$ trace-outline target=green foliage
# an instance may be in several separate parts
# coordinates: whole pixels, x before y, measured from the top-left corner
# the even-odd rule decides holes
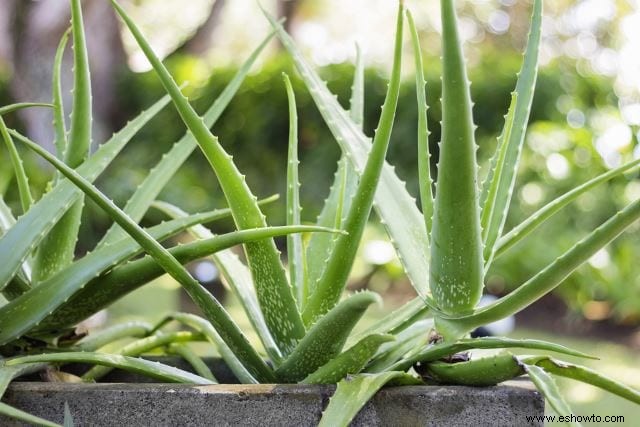
[[[560,210],[590,189],[638,166],[636,162],[603,174],[550,203],[512,233],[503,234],[532,102],[541,27],[542,0],[535,0],[524,62],[481,195],[478,191],[478,171],[471,97],[453,0],[442,0],[443,72],[441,145],[431,150],[419,37],[411,15],[407,13],[416,67],[417,120],[410,122],[413,135],[417,121],[418,171],[422,212],[393,169],[385,162],[402,90],[400,74],[405,9],[399,1],[392,72],[372,142],[367,138],[364,105],[365,78],[359,55],[347,113],[278,22],[265,14],[298,70],[311,98],[297,97],[292,80],[284,76],[288,108],[275,113],[288,119],[285,227],[270,226],[239,167],[209,128],[220,118],[271,35],[252,54],[204,116],[200,117],[124,9],[112,0],[115,9],[138,42],[188,131],[149,172],[146,179],[122,209],[92,183],[144,124],[161,111],[168,99],[159,101],[85,160],[91,137],[90,80],[79,0],[71,0],[75,90],[69,140],[65,139],[59,79],[60,57],[66,43],[64,35],[56,55],[53,99],[58,157],[48,152],[0,121],[0,129],[9,149],[26,212],[17,221],[2,198],[0,206],[0,285],[8,301],[0,310],[0,396],[13,378],[54,365],[77,362],[99,364],[82,377],[86,382],[100,378],[110,367],[133,371],[165,381],[211,384],[216,380],[188,343],[204,340],[218,352],[240,382],[338,383],[320,424],[346,426],[378,389],[390,382],[397,385],[428,383],[489,386],[527,373],[558,413],[569,412],[550,374],[564,376],[595,385],[637,403],[639,392],[587,369],[542,356],[514,356],[506,352],[479,358],[464,352],[479,349],[527,348],[588,358],[592,356],[550,342],[493,337],[473,339],[465,337],[472,329],[518,312],[555,288],[563,279],[640,218],[640,200],[633,201],[512,292],[486,307],[476,307],[493,260]],[[374,203],[419,297],[355,335],[352,331],[368,307],[382,298],[370,291],[342,297],[367,220]],[[166,272],[182,285],[204,315],[173,313],[158,324],[128,323],[85,338],[70,333],[71,326]],[[298,115],[312,99],[342,151],[332,188],[315,225],[302,226],[298,152],[305,133],[299,131]],[[204,154],[230,207],[226,210],[190,215],[175,205],[154,201],[197,145]],[[191,276],[184,264],[210,255],[247,314],[265,349],[253,346],[219,301]],[[91,253],[73,261],[83,197],[91,199],[115,223]],[[47,194],[32,204],[20,153],[12,143],[18,141],[53,165],[59,173]],[[150,362],[140,356],[151,350],[182,355],[198,374]],[[216,236],[201,224],[230,215],[239,230]],[[138,224],[152,205],[173,219],[144,229]],[[288,275],[272,238],[288,234]],[[161,241],[186,230],[195,240],[182,245],[165,247]],[[5,405],[0,405],[0,414],[50,425]],[[439,158],[433,199],[430,153]],[[226,250],[242,243],[248,265]],[[37,248],[36,277],[30,277],[30,254]],[[293,234],[325,232],[324,238]],[[115,355],[100,351],[107,344]],[[5,106],[4,113],[21,107]]]

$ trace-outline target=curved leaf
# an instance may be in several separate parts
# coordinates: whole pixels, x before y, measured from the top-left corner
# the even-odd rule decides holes
[[[183,286],[189,295],[204,313],[208,320],[212,322],[218,332],[236,355],[254,375],[262,380],[272,379],[272,372],[249,343],[246,338],[216,298],[191,276],[189,272],[159,243],[155,240],[136,223],[127,216],[109,199],[75,171],[64,164],[36,144],[25,139],[24,143],[50,163],[76,185],[128,233],[151,256],[156,260],[161,267]],[[2,329],[0,335],[6,332]]]
[[[302,316],[306,325],[311,325],[321,316],[335,306],[343,292],[349,274],[351,270],[362,235],[372,207],[376,189],[380,177],[389,143],[399,96],[401,67],[401,55],[403,28],[403,4],[399,3],[394,50],[393,68],[378,126],[370,153],[362,172],[360,181],[353,199],[343,227],[350,235],[338,237],[327,264],[305,306]]]
[[[204,384],[214,384],[210,380],[177,368],[162,364],[158,362],[153,362],[138,358],[111,354],[88,352],[61,352],[57,353],[25,356],[13,358],[5,362],[7,366],[15,366],[20,364],[45,362],[50,363],[85,363],[102,365],[120,369],[169,382]]]
[[[348,375],[353,375],[360,372],[377,352],[381,345],[387,342],[394,341],[394,337],[390,335],[374,334],[366,337],[319,368],[300,382],[304,384],[333,384],[337,383]]]
[[[279,380],[288,383],[298,382],[337,356],[341,351],[352,329],[362,316],[367,308],[372,304],[381,301],[380,297],[376,294],[371,292],[362,292],[353,295],[342,301],[313,325],[291,354],[276,371],[276,375]]]
[[[390,381],[406,379],[410,381],[414,379],[403,372],[396,372],[392,371],[378,374],[360,374],[346,378],[338,383],[336,390],[323,414],[318,427],[347,427],[363,406],[374,396],[377,391]]]
[[[135,24],[117,2],[112,0],[112,4],[131,32],[153,67],[166,90],[171,96],[175,106],[214,170],[233,214],[238,229],[266,227],[266,222],[264,216],[257,205],[255,197],[248,187],[245,180],[219,142],[193,109]],[[245,245],[245,251],[257,290],[257,294],[266,321],[274,338],[284,354],[288,354],[305,334],[305,329],[301,318],[276,247],[272,239]]]
[[[502,233],[504,226],[515,182],[516,174],[531,108],[537,76],[539,49],[541,36],[543,0],[534,0],[532,15],[526,50],[516,86],[510,113],[507,117],[501,139],[505,140],[499,143],[499,149],[496,155],[503,158],[496,165],[496,169],[489,176],[492,181],[489,185],[496,189],[493,197],[487,199],[490,204],[484,203],[482,215],[487,220],[483,223],[484,231],[484,257],[486,266],[490,265],[494,255],[496,242]],[[498,154],[502,149],[504,145],[504,153]]]
[[[390,369],[395,370],[407,370],[416,363],[426,363],[434,361],[453,354],[468,350],[477,349],[523,348],[551,351],[574,356],[594,359],[598,358],[561,345],[545,341],[529,339],[516,339],[497,337],[483,337],[481,338],[462,339],[455,342],[435,344],[412,356],[393,365]]]
[[[35,247],[39,244],[47,233],[70,206],[80,197],[81,193],[72,183],[65,181],[57,185],[40,199],[29,211],[18,219],[15,224],[0,240],[0,289],[3,289]],[[82,165],[76,171],[90,181],[94,181],[138,131],[168,103],[169,97],[164,97],[147,110],[141,113],[104,144]],[[21,136],[16,132],[9,131],[15,137]]]

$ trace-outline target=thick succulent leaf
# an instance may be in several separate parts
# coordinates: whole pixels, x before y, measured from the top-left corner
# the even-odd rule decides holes
[[[25,139],[24,143],[50,163],[77,186],[127,232],[148,254],[154,258],[161,267],[183,286],[189,295],[212,323],[227,344],[253,375],[261,380],[267,380],[272,378],[272,371],[264,362],[250,344],[242,332],[216,298],[191,276],[184,266],[163,247],[94,186],[75,171],[67,166],[36,144]],[[1,336],[6,330],[0,330]]]
[[[73,44],[74,70],[73,108],[71,114],[71,119],[69,133],[69,144],[65,152],[65,163],[74,168],[83,163],[89,152],[91,143],[92,109],[92,99],[90,77],[89,62],[81,6],[81,0],[71,0],[71,27]]]
[[[493,217],[499,214],[496,210],[496,204],[499,194],[501,179],[501,174],[504,168],[507,152],[509,147],[508,143],[513,127],[513,123],[515,108],[517,104],[517,92],[513,93],[508,113],[505,117],[505,124],[503,133],[498,139],[498,144],[495,156],[492,159],[493,168],[490,175],[489,185],[486,192],[486,197],[483,193],[481,219],[482,233],[484,242],[491,241],[495,242],[498,231],[498,227],[494,225],[497,221],[493,221]],[[485,246],[485,260],[487,267],[492,250],[490,246]]]
[[[128,288],[124,293],[119,283],[104,287],[101,277],[95,278],[100,273],[139,253],[141,249],[137,242],[130,238],[126,238],[113,245],[94,251],[54,276],[39,285],[37,289],[18,298],[0,309],[0,319],[12,319],[1,322],[0,337],[10,340],[26,332],[41,321],[43,316],[48,316],[35,329],[49,331],[75,324],[98,311],[135,288]],[[220,210],[171,221],[147,229],[153,238],[163,240],[170,236],[195,224],[228,216],[228,210]],[[237,234],[235,238],[228,235],[213,243],[213,250],[228,247],[245,241]],[[25,306],[31,307],[31,304],[38,309],[28,311],[16,316],[12,314],[13,310]],[[77,296],[70,297],[81,288],[83,288]],[[147,282],[138,282],[137,288]],[[263,234],[266,229],[260,229],[258,233]]]
[[[74,423],[72,414],[69,407],[68,402],[65,402],[64,409],[64,427],[74,427]]]
[[[214,170],[233,214],[238,229],[265,227],[266,221],[244,178],[216,138],[193,109],[135,24],[115,1],[111,2],[131,32],[153,67],[165,88],[172,98],[175,106]],[[284,354],[288,354],[305,334],[305,329],[289,284],[277,249],[272,239],[269,239],[245,245],[245,250],[256,288],[261,307],[267,323],[274,338]]]
[[[246,266],[241,262],[232,250],[224,250],[211,255],[212,259],[217,266],[226,283],[240,302],[248,318],[261,341],[267,354],[276,366],[280,364],[282,356],[267,326],[259,306],[250,272]],[[177,207],[167,203],[155,203],[154,206],[173,218],[186,217],[188,214]],[[208,239],[213,237],[212,233],[203,226],[197,225],[189,228],[189,232],[197,239]],[[312,236],[318,234],[313,232]]]
[[[429,134],[427,118],[427,108],[425,89],[426,82],[424,77],[424,73],[422,55],[417,31],[411,13],[407,10],[407,17],[411,35],[413,48],[416,73],[416,90],[418,110],[417,138],[418,158],[419,186],[421,204],[427,232],[431,234],[434,199],[433,198],[432,187],[433,183],[430,171],[430,155],[428,141]]]
[[[74,77],[73,104],[68,142],[64,155],[64,162],[73,169],[82,164],[89,154],[91,142],[92,110],[91,99],[91,88],[88,55],[85,37],[81,6],[81,0],[71,0],[71,25],[74,63],[73,70]],[[69,209],[49,232],[38,248],[34,266],[34,282],[39,282],[49,277],[70,264],[74,257],[84,203],[82,197]]]
[[[410,380],[414,378],[403,372],[396,372],[393,371],[376,374],[360,374],[348,377],[338,383],[336,390],[323,414],[318,427],[347,427],[364,405],[374,396],[377,391],[390,381],[406,379]]]
[[[352,164],[347,159],[343,153],[339,160],[329,194],[325,200],[321,212],[316,221],[318,225],[341,227],[345,219],[345,213],[349,211],[352,200],[356,192],[359,178]],[[312,293],[326,266],[330,255],[333,251],[336,241],[336,236],[315,234],[310,237],[306,250],[305,299]],[[352,120],[362,129],[364,113],[364,63],[359,46],[356,43],[356,58],[355,71],[353,80],[349,114]]]
[[[389,143],[398,101],[401,75],[401,59],[404,12],[402,3],[399,3],[392,73],[372,147],[343,227],[350,234],[338,236],[327,264],[305,306],[302,317],[306,325],[311,325],[321,316],[334,307],[339,300],[348,279],[365,226],[370,214],[378,182],[380,177]]]
[[[408,193],[403,183],[395,174],[392,167],[385,163],[382,171],[375,198],[375,208],[382,219],[408,275],[420,296],[426,297],[428,293],[429,243],[423,217],[416,205],[415,201]],[[371,146],[369,141],[360,128],[348,115],[329,91],[314,69],[303,56],[292,39],[276,21],[265,12],[266,16],[276,31],[281,42],[292,58],[320,112],[343,152],[360,175],[363,171]]]
[[[118,355],[137,357],[158,348],[166,346],[172,343],[182,343],[192,341],[202,341],[204,336],[185,331],[183,331],[165,333],[163,332],[157,332],[154,334],[134,341],[129,343],[117,351]],[[99,380],[114,369],[107,366],[95,366],[82,375],[82,379],[89,382]]]
[[[0,107],[0,116],[12,112],[16,111],[20,109],[35,107],[43,107],[52,108],[53,106],[52,104],[46,103],[25,102],[23,103],[16,103],[7,105]]]
[[[572,414],[570,407],[564,399],[553,378],[541,367],[534,365],[525,365],[523,367],[536,387],[539,392],[544,396],[546,400],[556,413],[567,418]],[[564,423],[573,426],[580,426],[580,423],[569,420]]]
[[[514,187],[517,170],[533,99],[538,67],[538,55],[541,37],[542,15],[542,0],[534,0],[530,31],[522,65],[514,93],[512,111],[507,116],[502,136],[503,142],[499,146],[504,145],[504,154],[499,154],[502,159],[496,164],[496,168],[490,176],[492,181],[489,185],[495,188],[494,195],[486,200],[490,203],[483,204],[483,219],[488,218],[484,224],[484,259],[489,266],[495,251],[495,243],[502,233]]]
[[[365,73],[364,63],[361,50],[357,42],[355,46],[356,50],[356,56],[354,76],[351,90],[350,107],[350,111],[349,111],[351,119],[362,128],[364,121],[364,106],[365,86],[364,71]]]
[[[173,145],[169,152],[163,155],[159,163],[152,169],[139,187],[126,203],[124,210],[134,221],[140,221],[147,210],[167,183],[197,146],[195,139],[191,133],[187,132],[182,138]],[[238,90],[259,55],[275,34],[270,33],[252,53],[249,57],[240,67],[232,79],[203,116],[204,123],[210,127],[214,125]],[[116,223],[112,226],[101,240],[99,246],[115,242],[127,235]]]
[[[115,268],[104,275],[91,280],[95,275],[96,270],[103,271],[113,265],[113,259],[121,257],[122,247],[119,243],[97,250],[74,264],[48,281],[46,290],[31,293],[18,302],[11,304],[25,304],[26,300],[38,299],[38,307],[46,307],[36,313],[31,313],[32,322],[36,322],[43,312],[50,313],[39,324],[35,325],[31,332],[50,332],[76,323],[104,308],[123,296],[164,274],[165,270],[153,257],[146,257]],[[184,264],[239,244],[287,234],[293,232],[329,231],[325,229],[311,226],[299,226],[291,227],[285,226],[243,230],[179,246],[169,249],[170,254]],[[4,309],[0,309],[0,320],[4,315]],[[45,286],[43,282],[37,289]],[[0,328],[0,337],[4,336]],[[74,294],[69,299],[68,294]]]
[[[48,427],[62,427],[61,425],[36,416],[20,410],[2,402],[0,402],[0,414],[16,420],[22,421],[30,425]]]
[[[54,60],[52,79],[53,118],[53,123],[55,135],[54,142],[56,149],[57,158],[64,158],[67,145],[67,132],[65,122],[63,97],[62,92],[62,80],[61,76],[63,55],[68,41],[68,37],[71,30],[69,27],[63,34],[57,48]]]
[[[119,355],[90,352],[62,352],[46,354],[25,356],[13,358],[5,362],[7,366],[15,366],[20,364],[45,362],[50,363],[84,363],[102,365],[124,370],[168,382],[206,384],[213,384],[213,382],[207,379],[180,369],[159,363],[137,358]]]
[[[43,196],[26,214],[19,218],[15,225],[0,240],[0,290],[6,285],[32,251],[68,208],[80,197],[81,193],[72,183],[65,181],[57,185],[48,193]],[[169,97],[164,97],[147,110],[141,113],[108,141],[104,144],[82,165],[76,171],[90,181],[94,181],[138,131],[168,103]],[[9,132],[16,138],[20,135],[13,131]]]
[[[17,294],[21,294],[31,288],[32,261],[31,258],[27,258],[22,264],[21,267],[13,281],[7,288],[14,287],[18,288]],[[13,227],[16,221],[10,209],[6,204],[1,194],[0,197],[0,237],[7,233],[10,228]]]
[[[437,361],[418,365],[416,369],[427,383],[474,386],[479,387],[492,386],[517,377],[525,373],[521,365],[515,357],[509,353],[505,353],[462,362],[452,363]]]
[[[182,357],[192,367],[194,372],[200,376],[208,379],[213,382],[218,383],[216,378],[201,357],[199,357],[187,344],[181,344],[173,343],[168,346],[168,352]]]
[[[600,388],[632,402],[640,405],[640,391],[634,389],[620,382],[605,376],[587,367],[561,361],[548,357],[532,356],[534,357],[521,359],[523,363],[530,365],[533,364],[543,369],[547,372],[551,374],[576,380]]]
[[[0,135],[5,142],[14,171],[23,212],[27,212],[33,203],[33,198],[29,188],[28,177],[24,169],[24,166],[21,158],[9,133],[3,118],[0,115]]]
[[[294,350],[276,371],[277,378],[286,383],[292,383],[300,381],[337,356],[341,351],[352,329],[362,316],[367,308],[372,304],[381,301],[380,297],[376,294],[371,292],[362,292],[353,295],[344,300],[316,322],[310,329]]]
[[[426,316],[428,309],[424,304],[423,300],[419,297],[415,298],[404,304],[367,328],[365,330],[350,337],[350,341],[356,341],[361,339],[370,334],[385,334],[389,333],[394,334],[401,331],[415,322],[420,320]]]
[[[131,321],[106,328],[100,331],[94,332],[80,340],[77,344],[77,349],[84,351],[95,351],[107,345],[124,338],[140,338],[149,335],[153,328],[150,323],[138,321]]]
[[[358,176],[353,166],[343,155],[338,162],[338,166],[334,176],[334,180],[331,186],[329,194],[325,200],[323,207],[316,221],[317,225],[341,227],[345,219],[345,213],[350,209],[352,200],[358,186]],[[326,267],[330,255],[335,247],[336,237],[331,235],[322,234],[314,234],[309,239],[306,249],[306,259],[307,265],[305,281],[307,296],[315,290],[316,284]]]
[[[381,372],[389,370],[394,364],[406,357],[408,357],[426,347],[430,336],[429,332],[433,327],[433,322],[430,318],[415,323],[395,335],[396,340],[394,342],[385,344],[379,349],[366,368],[366,372],[373,373]]]
[[[459,38],[454,0],[441,0],[443,59],[442,95],[442,138],[439,158],[433,221],[431,235],[430,288],[438,308],[446,313],[456,314],[472,310],[480,299],[483,286],[483,269],[482,246],[478,204],[476,150],[470,93],[461,43]]]
[[[539,226],[558,212],[564,207],[575,200],[580,196],[600,184],[612,179],[625,173],[629,173],[636,170],[640,164],[639,158],[624,165],[606,172],[575,188],[564,194],[541,208],[500,238],[496,244],[495,258],[497,257],[519,242],[526,237]]]
[[[229,368],[240,382],[246,384],[254,384],[258,382],[237,357],[221,337],[212,324],[205,319],[195,315],[187,313],[174,313],[166,317],[165,321],[175,320],[201,333],[214,346]]]
[[[536,301],[559,285],[566,277],[603,247],[634,223],[640,216],[640,199],[630,204],[592,232],[534,276],[515,290],[495,302],[477,310],[471,315],[447,318],[441,317],[435,318],[438,331],[449,337],[458,337],[480,326],[511,316]]]
[[[392,335],[373,334],[364,338],[348,349],[319,368],[314,372],[301,381],[304,384],[335,384],[349,375],[354,375],[360,372],[377,352],[382,344],[395,340]]]
[[[289,77],[283,73],[283,77],[287,94],[289,114],[289,132],[286,200],[286,225],[301,225],[301,210],[299,192],[300,185],[298,175],[298,121],[295,96]],[[299,309],[307,297],[305,286],[305,277],[306,263],[302,235],[297,234],[287,236],[287,249],[289,278]]]
[[[483,338],[463,339],[449,343],[447,342],[433,345],[393,365],[391,369],[396,370],[406,370],[418,362],[423,363],[428,363],[459,352],[475,349],[493,349],[516,348],[522,348],[551,351],[578,357],[596,359],[598,358],[566,347],[561,345],[541,340],[523,339],[515,339],[499,337],[481,337]]]
[[[3,359],[0,363],[0,398],[4,395],[5,391],[13,380],[21,376],[31,374],[39,371],[43,369],[47,366],[45,363],[36,363],[24,364],[16,366],[6,366],[6,359]]]

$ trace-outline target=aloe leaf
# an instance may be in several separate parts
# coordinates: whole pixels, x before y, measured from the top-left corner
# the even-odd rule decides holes
[[[0,402],[0,414],[17,420],[22,421],[31,425],[49,427],[62,427],[61,425],[36,416],[23,411],[13,407],[5,403]]]
[[[364,405],[374,396],[377,391],[390,381],[400,379],[408,375],[403,372],[396,372],[392,371],[378,374],[360,374],[348,377],[338,383],[336,390],[323,414],[318,427],[347,427]]]
[[[67,402],[65,402],[64,409],[64,427],[74,427],[74,423],[73,418],[71,414],[69,406]]]
[[[153,257],[146,257],[114,268],[106,274],[93,279],[98,272],[106,270],[119,260],[128,257],[122,255],[128,249],[127,242],[121,244],[114,244],[91,253],[35,289],[46,288],[39,292],[33,292],[19,301],[11,302],[17,306],[38,298],[38,307],[45,307],[28,315],[32,322],[37,323],[31,332],[48,332],[69,325],[73,325],[112,303],[121,297],[164,274],[165,270]],[[239,244],[282,235],[293,232],[331,231],[326,229],[310,226],[286,226],[243,230],[171,248],[169,252],[183,264],[212,254]],[[4,308],[0,308],[0,321],[5,317]],[[38,322],[44,312],[49,313],[45,318]],[[22,318],[23,328],[27,328],[26,320]],[[4,333],[0,328],[0,339]]]
[[[286,204],[286,225],[301,225],[301,210],[299,194],[300,185],[298,175],[298,120],[296,108],[295,94],[288,75],[283,72],[283,77],[285,84],[287,94],[289,114],[289,129]],[[302,238],[301,234],[296,234],[287,236],[287,250],[289,274],[290,282],[299,307],[301,307],[306,297],[305,286],[305,274],[306,264],[305,255]]]
[[[53,122],[55,133],[54,143],[56,148],[56,153],[58,158],[64,158],[67,145],[67,134],[64,116],[64,108],[62,92],[62,83],[61,74],[62,62],[65,48],[68,42],[68,37],[71,30],[69,27],[64,33],[57,48],[54,62],[52,80],[53,117]]]
[[[349,210],[358,185],[358,176],[352,164],[347,159],[343,153],[338,161],[338,165],[328,196],[325,200],[320,214],[316,221],[318,225],[341,227],[344,220],[344,216]],[[306,252],[305,300],[313,291],[325,268],[336,241],[335,236],[328,235],[314,234],[309,239]],[[356,43],[356,61],[353,81],[349,115],[354,122],[362,129],[364,114],[364,61],[359,47]]]
[[[153,51],[138,28],[117,3],[112,0],[112,4],[131,32],[155,70],[163,85],[172,98],[175,106],[214,170],[233,214],[238,229],[265,227],[266,221],[243,177],[216,138],[193,109],[176,84],[172,77]],[[288,354],[305,334],[305,329],[276,247],[272,239],[261,241],[245,245],[245,250],[256,288],[262,310],[273,336],[284,354]]]
[[[325,315],[318,320],[310,329],[294,350],[276,371],[276,375],[279,380],[288,383],[298,382],[338,355],[341,351],[351,331],[369,306],[374,303],[380,303],[381,299],[377,294],[370,292],[360,292],[349,297],[341,302]]]
[[[158,348],[166,346],[172,343],[182,343],[192,341],[201,341],[203,337],[199,334],[195,334],[191,332],[182,331],[168,333],[158,332],[154,334],[129,343],[120,349],[117,353],[118,355],[137,357],[143,354]],[[84,381],[96,381],[103,377],[113,369],[107,366],[95,366],[81,376]]]
[[[495,257],[499,256],[526,237],[539,226],[571,202],[576,200],[579,196],[600,184],[628,172],[635,171],[640,164],[640,158],[602,174],[560,196],[537,211],[500,238],[496,244]]]
[[[499,215],[496,211],[496,203],[499,196],[502,170],[503,171],[509,146],[508,143],[513,127],[514,114],[517,103],[517,92],[513,93],[508,113],[505,117],[505,124],[503,132],[499,138],[495,158],[491,160],[495,165],[490,173],[490,182],[486,194],[482,201],[481,225],[483,232],[483,242],[491,241],[495,242],[498,232],[498,228],[493,220],[494,215]],[[485,271],[489,264],[492,251],[491,246],[485,246]]]
[[[344,212],[349,211],[358,183],[358,177],[353,167],[343,155],[339,160],[329,194],[325,200],[323,207],[316,221],[317,225],[341,227],[344,220]],[[317,282],[325,269],[336,242],[336,236],[321,234],[314,234],[309,239],[306,249],[306,260],[307,264],[305,282],[306,299],[315,289]]]
[[[124,370],[168,382],[206,384],[214,384],[210,380],[177,368],[165,365],[157,362],[153,362],[142,359],[127,356],[90,352],[61,352],[47,354],[23,356],[10,359],[5,362],[7,366],[14,366],[19,364],[45,362],[50,363],[86,363],[107,366]]]
[[[22,160],[18,153],[14,143],[9,133],[3,118],[0,115],[0,135],[5,142],[9,154],[16,178],[21,203],[23,212],[27,212],[33,203],[33,199],[29,187],[28,178],[26,174]]]
[[[6,204],[1,194],[0,197],[0,238],[10,229],[15,225],[16,221],[10,209]],[[14,281],[19,281],[20,293],[30,289],[32,266],[31,259],[27,258],[21,267]]]
[[[400,331],[415,321],[420,319],[425,316],[428,309],[420,297],[416,297],[386,315],[381,319],[368,327],[361,332],[353,335],[349,340],[359,340],[370,334],[378,334],[395,333]]]
[[[456,314],[471,310],[479,302],[483,286],[483,270],[482,243],[478,208],[476,150],[470,93],[461,43],[459,39],[456,14],[453,0],[441,0],[442,21],[443,67],[442,90],[442,133],[431,240],[430,288],[436,303],[443,312]]]
[[[549,357],[534,357],[530,358],[523,358],[522,362],[528,365],[534,364],[551,374],[576,380],[600,388],[639,405],[640,403],[640,392],[617,381],[607,377],[589,368],[582,366],[557,360]]]
[[[173,343],[168,346],[168,352],[175,354],[183,358],[186,362],[190,364],[196,374],[202,377],[206,378],[215,383],[219,383],[205,362],[186,344],[181,344]]]
[[[208,341],[214,345],[225,362],[239,381],[245,384],[254,384],[258,382],[231,350],[221,337],[214,327],[206,320],[196,315],[185,313],[174,313],[166,317],[166,321],[171,320],[175,320],[197,331],[205,336]]]
[[[541,37],[542,15],[542,0],[535,0],[534,3],[529,36],[521,70],[517,82],[513,99],[513,111],[507,117],[502,136],[504,140],[504,150],[503,159],[497,163],[497,167],[491,176],[492,180],[490,186],[496,188],[494,195],[491,199],[490,203],[483,206],[482,218],[487,218],[486,223],[483,223],[485,240],[484,257],[487,266],[491,263],[495,250],[495,243],[502,233],[514,187],[517,169],[522,149],[533,98],[538,68],[538,56]]]
[[[161,160],[149,173],[143,182],[127,202],[124,210],[134,221],[140,221],[145,213],[162,189],[197,146],[196,142],[192,134],[187,132],[180,140],[176,142],[168,152],[163,155]],[[240,67],[232,79],[203,116],[204,123],[210,127],[215,124],[241,85],[259,55],[275,34],[271,33],[260,44]],[[99,246],[115,242],[127,234],[118,225],[114,224],[100,241]]]
[[[331,360],[301,381],[304,384],[333,384],[337,383],[348,375],[353,375],[359,373],[366,365],[376,353],[382,344],[392,341],[394,341],[394,337],[390,335],[375,334],[365,337],[354,345]]]
[[[539,392],[544,396],[546,400],[558,415],[564,416],[566,420],[572,413],[571,409],[564,399],[553,378],[542,368],[538,366],[524,364],[523,367],[536,387]],[[565,423],[572,426],[580,426],[580,423],[568,420]]]
[[[456,353],[468,350],[477,349],[523,348],[550,351],[573,356],[594,359],[598,358],[566,347],[558,344],[540,340],[524,339],[525,340],[499,337],[481,337],[483,338],[463,339],[453,342],[447,342],[433,345],[393,365],[390,369],[395,370],[406,370],[418,362],[423,363],[428,363]]]
[[[151,256],[156,260],[161,267],[183,286],[189,295],[204,313],[207,318],[213,325],[230,348],[255,376],[262,380],[271,378],[273,373],[256,352],[219,302],[201,285],[188,272],[165,248],[141,228],[89,182],[72,169],[31,141],[25,140],[24,143],[50,163],[76,185],[128,233]]]
[[[451,336],[459,336],[478,327],[504,318],[514,314],[536,301],[559,285],[567,276],[636,221],[640,216],[640,199],[630,204],[592,232],[534,276],[515,290],[493,303],[483,307],[466,316],[446,318],[441,317],[436,319],[436,324],[441,333]]]
[[[417,103],[418,107],[418,126],[417,133],[419,186],[421,205],[427,231],[430,235],[432,229],[433,201],[432,187],[433,183],[430,171],[430,155],[428,141],[429,134],[427,118],[427,108],[425,89],[426,82],[424,76],[423,62],[420,44],[418,35],[411,12],[407,10],[407,17],[412,39],[412,44],[414,53]]]
[[[133,337],[137,338],[147,336],[152,331],[153,327],[152,325],[146,322],[136,321],[132,321],[112,326],[100,331],[94,332],[80,340],[77,344],[78,349],[84,351],[95,351],[106,345],[124,338]]]
[[[338,237],[327,264],[313,292],[308,299],[302,316],[306,325],[312,324],[321,316],[332,308],[338,301],[346,284],[371,208],[389,144],[392,129],[399,95],[401,67],[401,58],[404,8],[400,2],[398,12],[392,72],[384,104],[371,150],[343,227],[350,235]]]
[[[73,43],[74,73],[73,106],[69,134],[69,142],[64,154],[64,162],[74,169],[84,162],[90,152],[92,119],[91,92],[89,65],[80,0],[71,0],[71,27]],[[71,263],[73,259],[80,225],[84,201],[81,197],[62,217],[51,230],[39,246],[35,259],[34,270],[34,282],[39,282],[49,277]]]
[[[366,372],[373,373],[382,372],[388,370],[396,363],[406,357],[418,352],[421,349],[426,347],[430,336],[429,332],[433,327],[433,321],[430,319],[417,322],[395,335],[396,340],[392,343],[384,344],[370,361],[366,368]]]
[[[54,106],[50,103],[30,102],[24,102],[22,103],[15,103],[0,107],[0,116],[9,113],[22,109],[26,108],[37,107],[44,107],[51,108]]]
[[[412,283],[420,296],[425,297],[429,294],[428,278],[429,274],[429,242],[423,217],[416,205],[415,201],[408,193],[403,183],[395,174],[392,167],[385,163],[382,171],[375,198],[375,207],[385,226],[400,259]],[[371,145],[368,139],[362,132],[358,125],[352,120],[329,91],[312,66],[305,59],[289,35],[270,15],[263,10],[265,15],[275,30],[281,42],[292,58],[320,112],[343,152],[355,169],[361,174],[368,157]]]
[[[256,296],[250,272],[247,268],[238,258],[232,250],[224,250],[211,255],[212,259],[217,266],[226,283],[239,300],[248,318],[261,341],[267,354],[277,367],[282,361],[282,356],[266,324]],[[155,202],[154,206],[173,218],[186,217],[188,214],[177,207],[167,203],[159,203]],[[189,232],[197,239],[208,239],[213,237],[212,233],[203,226],[197,225],[189,228]],[[312,236],[318,234],[313,232]],[[135,275],[140,278],[139,273]]]
[[[28,212],[18,219],[16,223],[0,240],[0,289],[3,289],[31,252],[42,240],[46,234],[67,209],[80,197],[81,192],[72,183],[65,181],[56,186],[48,193],[43,196]],[[90,181],[94,181],[138,131],[168,103],[169,97],[164,97],[147,110],[141,113],[98,149],[77,171]],[[17,138],[21,135],[11,130],[10,134]]]
[[[438,361],[425,364],[421,364],[416,368],[427,383],[458,385],[463,385],[480,387],[491,386],[517,377],[524,374],[524,369],[518,361],[513,355],[506,353],[471,360],[463,362],[451,363]]]

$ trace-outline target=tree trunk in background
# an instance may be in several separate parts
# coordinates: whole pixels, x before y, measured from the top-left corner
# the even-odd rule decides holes
[[[277,16],[280,18],[284,18],[286,19],[283,26],[288,33],[290,33],[291,26],[297,9],[302,1],[299,0],[277,0]]]
[[[220,19],[222,10],[226,0],[214,0],[214,1],[209,14],[207,18],[200,26],[190,39],[186,40],[176,51],[187,53],[194,56],[200,56],[206,53],[209,49],[213,41],[212,38],[212,34]]]
[[[38,2],[28,1],[15,1],[9,6],[12,19],[11,37],[13,44],[10,59],[13,64],[13,74],[10,85],[12,96],[19,101],[51,101],[51,75],[55,51],[61,36],[69,25],[70,13],[68,2],[57,0],[43,0]],[[84,0],[83,5],[83,14],[91,69],[94,117],[94,140],[101,143],[111,132],[110,120],[114,105],[116,78],[126,63],[118,26],[115,15],[109,3],[102,0]],[[49,150],[53,149],[52,113],[48,109],[33,109],[22,110],[21,117],[26,126],[28,135]],[[71,99],[70,90],[73,84],[71,72],[72,64],[72,56],[68,48],[63,61],[63,85],[67,117],[71,107]]]

